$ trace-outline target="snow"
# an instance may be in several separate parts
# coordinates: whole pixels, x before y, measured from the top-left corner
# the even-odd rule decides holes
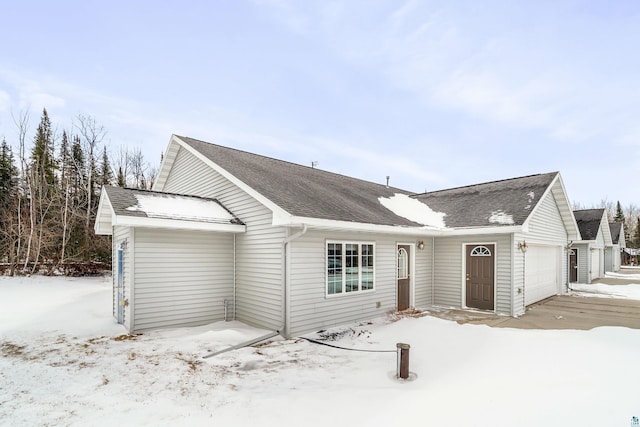
[[[512,215],[506,213],[500,210],[496,211],[494,211],[489,218],[489,222],[492,223],[504,225],[513,225],[514,221]]]
[[[395,379],[396,353],[369,353],[339,350],[298,339],[272,341],[264,345],[232,351],[205,360],[202,356],[266,333],[236,321],[197,327],[155,331],[130,337],[112,319],[110,278],[30,278],[0,278],[0,425],[21,426],[46,425],[108,426],[119,425],[168,425],[307,426],[383,426],[402,425],[522,427],[539,426],[624,426],[640,413],[638,386],[640,382],[640,330],[608,326],[587,331],[563,330],[519,330],[458,323],[433,317],[382,318],[327,331],[338,337],[331,344],[361,349],[395,350],[397,342],[410,343],[411,382]]]
[[[447,228],[444,221],[445,213],[436,212],[432,210],[425,204],[416,199],[410,197],[404,194],[395,193],[394,196],[387,198],[381,196],[378,200],[383,206],[399,216],[414,222],[421,224],[426,227],[441,228]]]
[[[574,291],[583,292],[588,294],[590,293],[600,297],[613,297],[640,300],[640,284],[616,285],[611,285],[600,283],[584,284],[572,283],[570,288]]]
[[[146,213],[148,217],[154,218],[173,219],[206,222],[228,223],[234,219],[233,215],[218,203],[216,201],[182,196],[166,195],[136,194],[137,205],[129,207],[126,210],[135,211],[141,211]]]

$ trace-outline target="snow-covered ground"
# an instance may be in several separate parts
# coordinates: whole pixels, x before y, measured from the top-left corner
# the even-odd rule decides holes
[[[345,351],[293,338],[229,352],[204,360],[203,355],[266,333],[237,322],[221,323],[200,327],[157,331],[130,338],[112,321],[110,279],[99,278],[79,279],[34,277],[30,278],[0,278],[0,426],[72,425],[168,425],[349,426],[427,425],[432,426],[629,426],[633,416],[640,417],[640,330],[606,326],[588,331],[558,330],[551,331],[506,329],[452,322],[431,317],[377,320],[330,331],[336,345],[362,349],[395,350],[397,341],[411,344],[412,381],[395,380],[396,354]]]

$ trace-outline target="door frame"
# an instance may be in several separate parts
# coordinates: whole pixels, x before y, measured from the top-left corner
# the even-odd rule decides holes
[[[462,272],[460,280],[461,280],[461,308],[466,309],[481,310],[476,308],[467,306],[466,301],[466,281],[467,259],[466,255],[468,246],[476,246],[493,245],[494,249],[493,258],[494,267],[493,265],[493,310],[483,310],[486,311],[497,312],[497,271],[498,249],[498,243],[495,241],[481,241],[479,242],[464,242],[461,246],[461,256]]]
[[[395,247],[395,256],[396,264],[395,271],[396,269],[395,292],[395,303],[396,311],[398,308],[398,290],[397,267],[397,257],[399,246],[410,246],[409,263],[410,263],[409,270],[410,277],[409,278],[409,307],[415,307],[415,257],[416,247],[415,242],[401,242],[397,241]]]
[[[579,281],[579,250],[578,248],[570,247],[568,253],[568,261],[567,259],[569,271],[568,274],[568,282],[571,283],[578,283]],[[575,260],[575,268],[572,270],[575,270],[575,278],[576,278],[575,282],[571,280],[572,278],[571,272],[572,272],[571,258],[571,254],[572,250],[574,252]]]

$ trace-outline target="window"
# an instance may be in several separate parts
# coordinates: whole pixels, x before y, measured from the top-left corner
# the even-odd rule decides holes
[[[478,246],[474,247],[470,254],[472,256],[491,256],[491,252],[487,247],[483,246]]]
[[[374,244],[370,243],[344,242],[327,242],[327,295],[333,295],[366,291],[374,289]]]
[[[409,277],[408,266],[408,253],[403,247],[398,250],[397,262],[398,260],[397,279],[406,279]]]

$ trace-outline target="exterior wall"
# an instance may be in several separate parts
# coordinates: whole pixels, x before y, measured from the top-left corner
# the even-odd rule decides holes
[[[528,221],[528,228],[526,232],[514,234],[514,287],[516,291],[514,295],[514,315],[524,314],[525,308],[525,274],[526,252],[522,252],[518,246],[518,242],[526,242],[528,246],[543,246],[559,248],[560,282],[559,293],[565,293],[568,282],[568,253],[566,249],[568,242],[568,235],[559,210],[552,192],[549,192],[541,202],[536,210]]]
[[[397,305],[397,243],[414,243],[418,240],[424,241],[424,250],[412,246],[414,264],[412,278],[411,305],[415,307],[423,307],[432,305],[431,283],[432,241],[423,238],[353,232],[353,233],[311,230],[289,244],[288,255],[290,268],[288,281],[290,289],[290,336],[343,324],[380,317],[391,310],[395,310]],[[326,240],[364,242],[371,242],[375,244],[375,290],[368,292],[330,296],[326,296]]]
[[[284,228],[272,226],[272,214],[269,210],[185,149],[181,148],[178,153],[162,191],[216,198],[246,224],[247,232],[236,235],[236,305],[235,318],[248,324],[269,329],[278,329],[282,327],[284,310],[283,301],[283,242],[287,232]]]
[[[465,283],[463,275],[465,267],[464,244],[496,244],[495,295],[496,313],[511,315],[512,300],[512,261],[511,234],[501,235],[435,237],[434,289],[434,305],[460,308],[464,306],[463,295],[465,291]]]
[[[124,295],[125,301],[130,302],[124,308],[124,325],[127,330],[131,331],[132,321],[132,295],[131,290],[133,285],[134,279],[132,272],[133,260],[133,239],[134,233],[133,229],[128,227],[117,226],[113,228],[112,247],[112,260],[116,260],[116,262],[112,262],[113,296],[113,317],[117,320],[118,301],[117,294],[118,268],[117,263],[117,250],[122,243],[125,243],[123,251],[123,273]]]
[[[587,284],[591,282],[590,275],[590,266],[591,262],[590,245],[586,243],[574,243],[573,246],[574,248],[578,249],[578,283],[583,283]]]
[[[233,235],[225,233],[212,233],[177,230],[135,228],[135,285],[133,289],[135,308],[131,330],[136,331],[165,327],[194,326],[224,320],[225,310],[225,300],[232,305],[233,299]]]

